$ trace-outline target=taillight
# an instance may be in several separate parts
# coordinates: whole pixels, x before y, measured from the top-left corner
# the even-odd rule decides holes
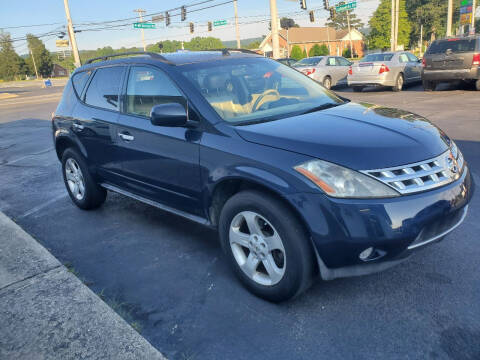
[[[422,58],[422,66],[425,67],[426,67],[426,59],[424,58]]]
[[[353,75],[353,71],[352,66],[350,66],[348,72],[349,75]]]
[[[382,64],[379,71],[379,74],[381,74],[385,72],[389,72],[391,70],[384,64]]]
[[[472,65],[475,65],[480,66],[480,53],[477,53],[473,55],[473,58]]]
[[[315,68],[312,68],[308,69],[304,69],[302,72],[306,75],[308,76],[314,73],[316,69]]]

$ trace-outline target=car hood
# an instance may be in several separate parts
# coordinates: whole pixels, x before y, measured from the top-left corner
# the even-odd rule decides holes
[[[413,163],[435,157],[447,150],[449,141],[448,137],[439,129],[423,117],[401,110],[364,103],[357,104],[351,102],[329,109],[268,122],[239,126],[235,128],[238,134],[246,141],[303,154],[358,170],[379,169]]]

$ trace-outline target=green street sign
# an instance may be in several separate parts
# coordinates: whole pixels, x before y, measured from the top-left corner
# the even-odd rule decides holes
[[[473,1],[471,0],[462,0],[461,2],[461,6],[468,6],[472,5]]]
[[[227,20],[216,20],[218,21],[214,21],[213,24],[215,26],[220,26],[225,25],[227,24]]]
[[[154,29],[156,28],[156,24],[152,23],[134,23],[133,26],[134,28],[145,29]]]
[[[336,12],[341,12],[355,9],[357,6],[357,2],[355,1],[347,3],[336,5],[335,6]]]

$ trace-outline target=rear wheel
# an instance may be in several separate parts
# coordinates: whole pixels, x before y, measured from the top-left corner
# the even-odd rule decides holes
[[[238,277],[248,290],[260,297],[269,301],[278,302],[287,300],[298,294],[308,287],[313,276],[314,264],[313,252],[308,236],[294,214],[279,200],[267,194],[256,191],[243,191],[230,198],[223,207],[219,221],[219,231],[222,244],[230,263]]]
[[[395,85],[392,88],[393,91],[396,92],[402,91],[404,83],[404,79],[403,74],[399,73],[395,81]]]
[[[353,89],[354,92],[361,92],[363,91],[363,87],[361,86],[354,86]]]
[[[331,78],[328,76],[326,76],[323,80],[323,86],[327,89],[331,89],[331,83],[332,85]]]
[[[425,92],[426,91],[434,91],[436,87],[436,83],[432,81],[423,80],[422,83]]]
[[[107,193],[106,190],[99,186],[94,180],[89,172],[87,164],[83,156],[79,154],[76,150],[69,148],[62,154],[62,166],[64,182],[70,197],[75,204],[80,208],[85,210],[97,208],[105,201]]]

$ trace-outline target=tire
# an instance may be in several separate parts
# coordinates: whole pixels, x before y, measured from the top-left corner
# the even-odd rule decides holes
[[[287,300],[299,294],[310,285],[314,275],[314,253],[309,239],[304,228],[295,215],[279,200],[263,192],[249,190],[238,193],[232,196],[225,204],[220,215],[219,224],[219,232],[222,246],[235,273],[246,288],[256,295],[268,301],[279,302]],[[248,224],[255,224],[249,226],[257,231],[250,231]],[[248,267],[249,263],[254,265]]]
[[[480,91],[480,79],[478,79],[477,81],[476,79],[475,86],[476,90],[479,91]]]
[[[323,80],[323,82],[322,83],[325,88],[329,90],[331,89],[332,83],[331,78],[328,76],[326,76]]]
[[[432,81],[423,80],[422,83],[425,92],[426,91],[434,91],[436,87],[436,83]]]
[[[354,86],[353,89],[354,92],[361,92],[363,91],[363,87],[361,86]]]
[[[398,92],[402,91],[404,83],[404,79],[403,74],[399,73],[395,81],[395,85],[392,88],[392,89],[394,92]]]
[[[81,209],[87,210],[97,208],[104,203],[106,199],[107,191],[96,183],[90,173],[85,158],[72,148],[68,148],[62,155],[62,170],[64,182],[69,195],[74,204]]]

